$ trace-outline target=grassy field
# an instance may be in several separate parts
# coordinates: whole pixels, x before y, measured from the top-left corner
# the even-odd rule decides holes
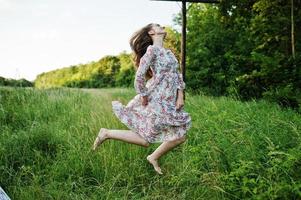
[[[0,88],[0,185],[13,200],[68,199],[181,199],[301,199],[301,116],[295,112],[264,101],[241,102],[229,97],[211,97],[186,93],[185,110],[192,115],[192,127],[187,134],[188,140],[161,158],[160,163],[164,176],[157,175],[145,158],[160,144],[152,144],[149,149],[115,140],[109,140],[102,144],[96,153],[90,150],[95,137],[101,127],[116,129],[128,129],[112,113],[111,100],[119,100],[125,104],[135,95],[134,89],[92,89],[88,90],[66,89],[54,89],[44,90],[30,89]]]

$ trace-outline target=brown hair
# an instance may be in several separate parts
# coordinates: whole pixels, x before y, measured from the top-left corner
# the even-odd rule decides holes
[[[154,24],[152,23],[150,23],[134,33],[130,39],[130,46],[134,53],[133,56],[134,65],[136,70],[138,69],[141,57],[145,54],[148,46],[153,44],[152,38],[151,37],[148,33],[151,29]],[[150,68],[149,68],[146,74],[146,78],[148,79],[152,77],[152,72]]]

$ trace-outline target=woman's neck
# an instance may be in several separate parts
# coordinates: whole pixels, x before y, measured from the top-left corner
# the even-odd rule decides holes
[[[153,42],[153,45],[156,46],[163,47],[163,38],[155,38]]]

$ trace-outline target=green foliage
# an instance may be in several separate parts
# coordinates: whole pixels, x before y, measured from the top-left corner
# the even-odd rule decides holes
[[[91,62],[87,64],[81,64],[77,66],[65,67],[66,68],[59,69],[38,75],[35,81],[35,87],[40,88],[60,87],[64,86],[68,87],[89,88],[106,87],[110,87],[115,86],[115,80],[120,68],[120,62],[118,57],[114,56],[105,56],[97,62]]]
[[[120,69],[116,76],[116,86],[122,86],[129,87],[133,85],[135,75],[135,71],[133,63],[131,59],[131,54],[128,54],[124,52],[119,55],[120,63]]]
[[[292,59],[291,46],[291,4],[284,0],[274,1],[262,0],[244,1],[228,0],[216,5],[200,4],[192,3],[188,5],[187,22],[187,86],[194,91],[202,90],[204,93],[217,96],[224,95],[238,95],[240,99],[245,100],[264,98],[275,101],[281,105],[286,105],[298,110],[301,106],[298,98],[300,95],[301,75],[300,71],[301,59],[301,37],[297,37],[301,32],[301,5],[300,1],[294,1],[294,13],[295,41],[296,57]],[[180,25],[181,21],[179,17],[175,19],[176,24]],[[283,103],[283,101],[289,101],[289,103]],[[289,93],[287,88],[291,88]]]
[[[262,163],[255,162],[251,160],[246,161],[240,160],[234,163],[230,173],[224,174],[219,178],[222,183],[224,188],[224,192],[229,194],[229,197],[237,199],[296,199],[300,198],[301,192],[301,183],[300,179],[301,169],[298,167],[301,163],[300,149],[295,149],[287,151],[278,150],[279,146],[275,146],[269,138],[265,138],[268,152]]]
[[[31,82],[25,79],[21,79],[17,80],[13,79],[9,79],[2,77],[0,77],[0,86],[5,86],[20,87],[33,87],[34,84]]]

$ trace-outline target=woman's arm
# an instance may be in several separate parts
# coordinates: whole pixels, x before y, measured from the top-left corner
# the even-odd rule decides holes
[[[177,89],[177,95],[179,98],[183,98],[183,90],[181,89]]]
[[[184,106],[183,91],[182,89],[177,89],[177,93],[176,104],[176,110],[177,110]]]
[[[139,93],[142,97],[148,95],[146,86],[145,85],[145,75],[147,71],[152,63],[155,56],[155,48],[151,45],[150,44],[147,48],[146,53],[141,57],[139,66],[137,70],[135,75],[134,86],[137,93],[138,95]]]
[[[177,87],[178,89],[183,91],[185,89],[186,85],[184,81],[183,82],[183,78],[182,73],[177,70],[178,82],[176,83],[178,83]]]
[[[183,105],[184,107],[183,91],[185,89],[186,85],[184,81],[183,82],[183,78],[182,73],[177,70],[177,79],[178,77],[177,84],[177,92],[176,105],[176,109],[178,109],[182,107]]]

